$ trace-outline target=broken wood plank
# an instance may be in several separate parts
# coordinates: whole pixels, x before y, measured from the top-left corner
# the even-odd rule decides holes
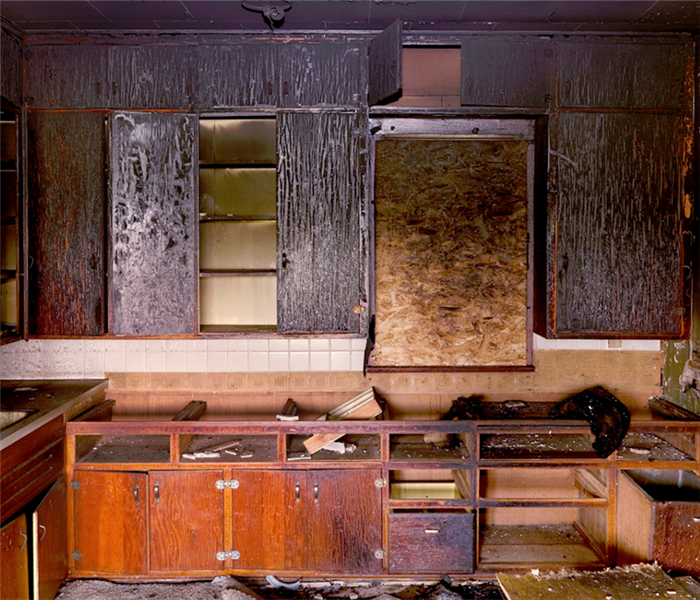
[[[382,413],[382,408],[376,399],[374,390],[372,387],[323,415],[317,420],[360,420],[371,419]],[[322,449],[327,445],[337,440],[346,434],[341,432],[339,433],[315,434],[303,442],[307,451],[312,454]]]
[[[648,405],[652,412],[669,419],[687,421],[687,420],[696,421],[700,421],[700,415],[699,415],[669,401],[661,397],[653,397],[648,400]]]
[[[172,421],[195,421],[200,419],[206,411],[207,407],[207,403],[203,401],[191,401],[189,404],[173,417]],[[179,453],[181,453],[188,448],[192,441],[196,436],[193,434],[182,435],[179,436]]]
[[[612,598],[619,600],[648,600],[652,598],[672,598],[676,600],[693,600],[695,599],[658,566],[641,564],[632,566],[593,572],[570,572],[565,571],[541,575],[537,572],[532,572],[526,575],[510,575],[499,573],[497,578],[508,600],[570,600],[574,598],[578,600],[608,600]]]
[[[277,420],[284,421],[292,421],[299,420],[298,411],[298,407],[292,398],[288,398],[280,414],[276,416]]]

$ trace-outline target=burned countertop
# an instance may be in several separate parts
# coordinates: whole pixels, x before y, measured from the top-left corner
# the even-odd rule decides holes
[[[86,379],[82,380],[1,380],[0,415],[2,426],[0,433],[0,450],[4,449],[58,416],[65,414],[68,420],[87,410],[103,396],[109,382],[107,379]]]

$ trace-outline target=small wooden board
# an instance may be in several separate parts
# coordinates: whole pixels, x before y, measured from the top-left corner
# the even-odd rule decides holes
[[[609,569],[598,572],[561,572],[541,575],[533,573],[525,575],[514,575],[498,574],[497,578],[507,600],[611,600],[649,600],[653,598],[663,598],[677,600],[695,600],[690,594],[659,567],[655,565],[638,564],[628,567]]]

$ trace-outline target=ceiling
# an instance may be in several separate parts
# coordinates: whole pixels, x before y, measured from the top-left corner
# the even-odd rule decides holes
[[[20,30],[31,34],[85,31],[89,32],[150,31],[270,31],[260,11],[267,5],[281,9],[291,4],[278,31],[283,32],[318,30],[336,31],[350,30],[355,31],[380,30],[398,19],[404,21],[404,30],[416,32],[505,31],[655,33],[700,31],[700,1],[658,0],[553,0],[549,1],[509,0],[336,0],[248,0],[244,2],[259,10],[246,10],[238,0],[0,0],[0,15]]]

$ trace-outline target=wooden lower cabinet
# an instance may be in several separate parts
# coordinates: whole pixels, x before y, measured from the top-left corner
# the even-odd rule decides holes
[[[33,596],[36,600],[53,600],[67,575],[67,524],[66,520],[67,510],[66,481],[65,477],[61,477],[52,487],[32,514],[32,526],[34,566],[34,571],[32,580]]]
[[[212,470],[208,471],[159,471],[149,473],[149,533],[150,567],[151,571],[196,571],[222,569],[225,564],[216,556],[224,550],[224,487],[217,487],[217,481],[223,481],[223,471]]]
[[[70,563],[73,569],[86,573],[131,575],[145,573],[148,569],[147,530],[148,474],[140,472],[119,472],[75,471],[71,483],[73,490],[73,506],[74,536]]]
[[[249,570],[310,570],[314,571],[375,574],[383,571],[382,548],[382,491],[374,482],[382,477],[380,469],[346,470],[319,470],[304,471],[234,471],[231,478],[236,482],[232,497],[234,560],[235,568]]]
[[[22,600],[29,599],[28,551],[29,553],[27,521],[25,514],[21,514],[0,529],[0,598]]]

